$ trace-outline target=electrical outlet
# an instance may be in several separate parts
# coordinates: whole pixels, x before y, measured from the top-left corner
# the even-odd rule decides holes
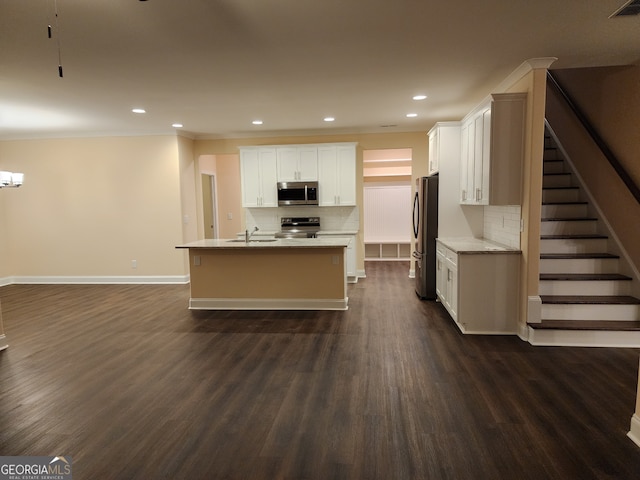
[[[137,267],[137,260],[132,260],[131,263],[131,267],[134,269],[138,268]]]
[[[233,218],[233,214],[232,212],[228,212],[227,214],[227,218],[228,220],[232,220]]]

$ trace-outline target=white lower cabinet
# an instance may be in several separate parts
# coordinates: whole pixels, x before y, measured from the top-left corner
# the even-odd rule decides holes
[[[512,252],[477,251],[458,253],[438,241],[436,252],[436,290],[438,297],[463,334],[517,334],[520,255]]]
[[[357,261],[355,244],[356,246],[356,235],[352,235],[335,233],[324,233],[320,232],[317,237],[328,236],[335,238],[344,238],[349,240],[349,244],[346,250],[345,260],[346,264],[347,281],[350,283],[357,283]]]

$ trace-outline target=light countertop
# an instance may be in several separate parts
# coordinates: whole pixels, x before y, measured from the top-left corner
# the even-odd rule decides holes
[[[519,249],[500,244],[489,240],[470,237],[462,237],[458,238],[437,238],[437,241],[441,243],[448,248],[459,254],[520,254],[521,250]]]
[[[350,240],[345,238],[337,238],[329,236],[320,238],[302,238],[280,239],[258,239],[254,236],[250,242],[246,243],[243,238],[240,242],[235,239],[204,239],[176,246],[176,248],[213,249],[221,249],[272,248],[325,248],[348,247]]]

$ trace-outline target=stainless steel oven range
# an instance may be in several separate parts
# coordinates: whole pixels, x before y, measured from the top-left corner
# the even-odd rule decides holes
[[[281,217],[281,231],[275,234],[276,238],[315,238],[317,233],[320,229],[320,217]]]

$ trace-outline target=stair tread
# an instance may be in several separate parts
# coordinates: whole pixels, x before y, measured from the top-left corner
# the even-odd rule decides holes
[[[591,304],[595,305],[606,304],[626,305],[631,304],[640,304],[640,299],[630,296],[625,295],[617,296],[606,295],[601,296],[583,295],[541,295],[540,297],[543,304]]]
[[[547,201],[548,202],[542,202],[543,207],[544,206],[557,205],[586,205],[589,203],[586,201],[569,201],[563,202],[555,201],[551,202]]]
[[[549,217],[545,218],[541,218],[541,221],[596,221],[599,219],[592,217]]]
[[[609,238],[605,235],[595,234],[555,234],[551,235],[540,235],[541,240],[560,239],[604,239]]]
[[[581,187],[573,186],[543,186],[543,190],[577,190]]]
[[[616,273],[591,273],[587,274],[581,273],[549,273],[547,274],[540,274],[540,280],[556,280],[579,281],[615,281],[622,280],[626,281],[633,279],[628,276]]]
[[[601,253],[544,253],[540,255],[540,259],[618,259],[620,256],[604,252],[603,252]]]
[[[640,330],[640,321],[625,321],[593,320],[543,320],[539,323],[528,323],[528,326],[534,329],[578,330],[592,330],[615,331],[633,331]]]
[[[554,173],[543,173],[543,176],[568,176],[573,175],[569,172],[558,172]]]

